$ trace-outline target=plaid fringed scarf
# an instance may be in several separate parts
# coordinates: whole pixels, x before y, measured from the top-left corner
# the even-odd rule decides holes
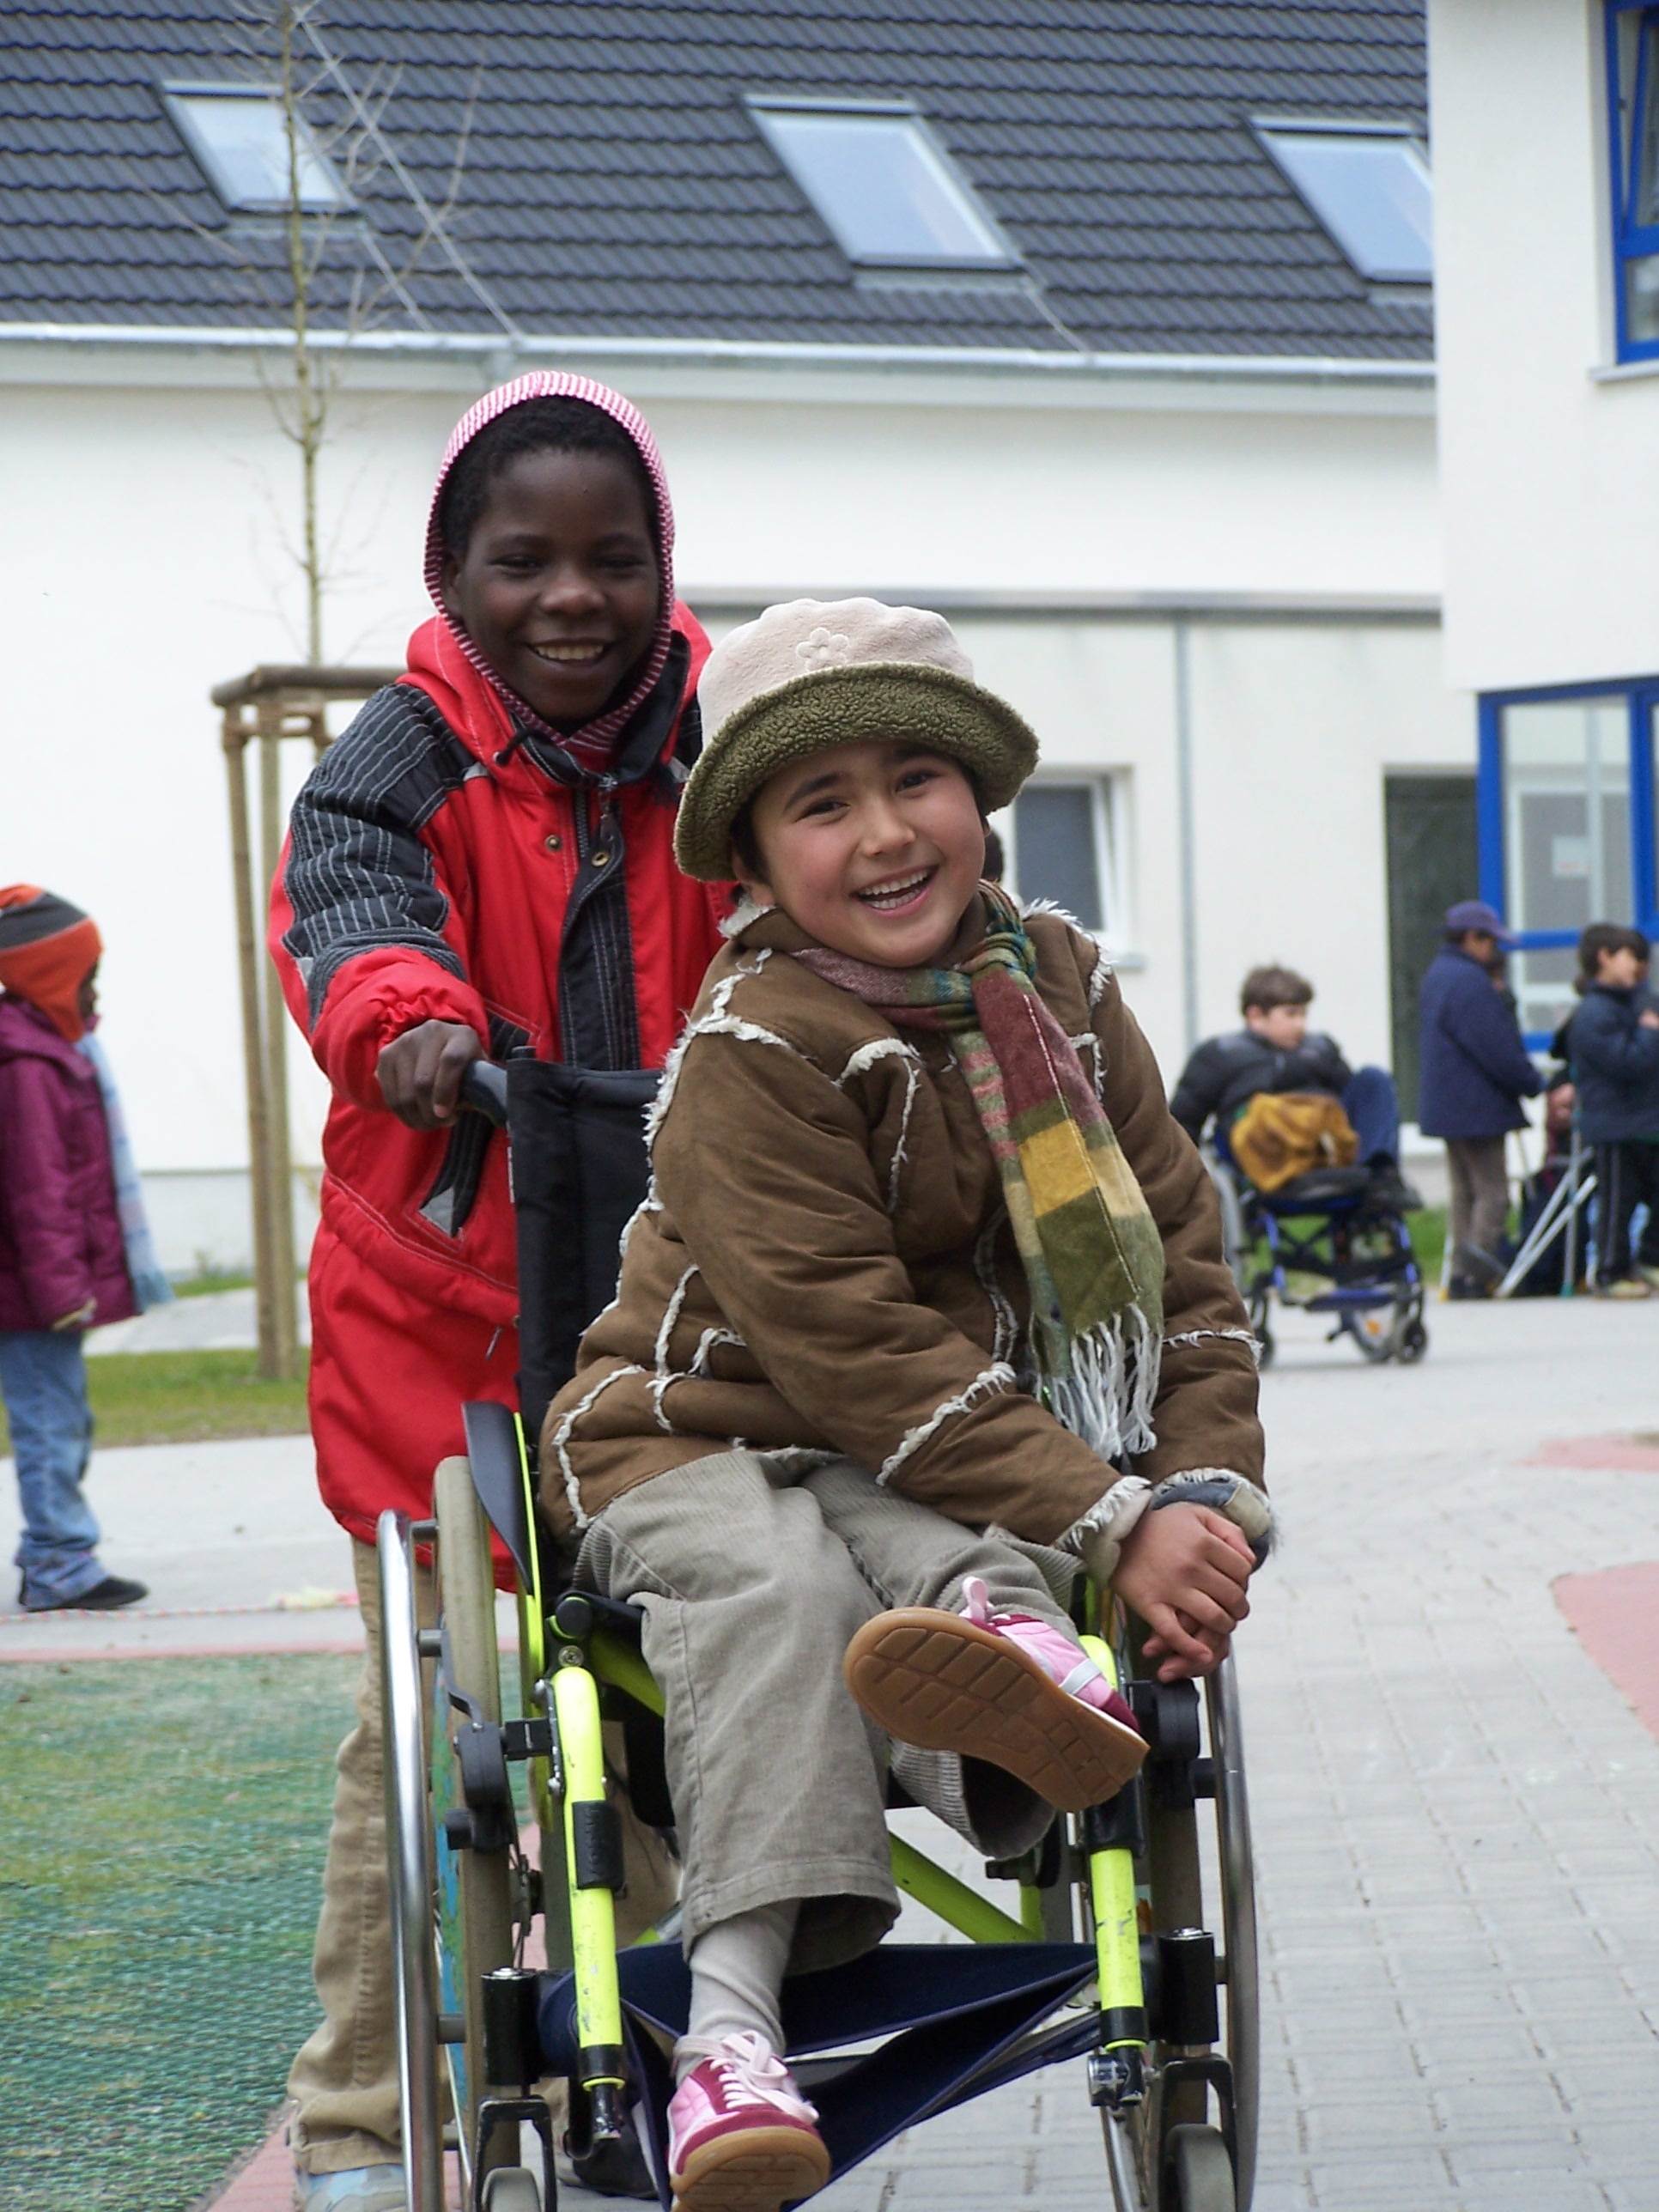
[[[981,887],[990,924],[981,945],[957,969],[884,969],[817,946],[793,955],[820,976],[886,1013],[897,1026],[943,1030],[973,1097],[994,1155],[1031,1297],[1030,1345],[1039,1398],[1066,1428],[1108,1459],[1150,1449],[1163,1324],[1164,1246],[1140,1188],[1073,1047],[1035,988],[1036,955],[1012,900],[991,884]]]

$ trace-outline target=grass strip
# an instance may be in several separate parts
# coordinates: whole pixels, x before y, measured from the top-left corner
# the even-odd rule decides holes
[[[0,1986],[6,1990],[6,2033],[0,2040],[0,2207],[7,2212],[185,2212],[258,2142],[283,2098],[289,2064],[318,2016],[309,1971],[333,1780],[331,1756],[346,1729],[358,1662],[331,1654],[279,1657],[33,1664],[0,1669]]]
[[[305,1378],[277,1382],[259,1376],[253,1348],[188,1350],[101,1355],[86,1362],[96,1440],[103,1447],[302,1433],[307,1429]],[[0,1453],[9,1449],[9,1431],[0,1411]]]

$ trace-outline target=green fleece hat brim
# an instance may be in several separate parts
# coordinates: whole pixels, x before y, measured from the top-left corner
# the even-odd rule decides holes
[[[910,661],[860,662],[817,669],[754,696],[735,710],[708,740],[685,786],[676,824],[674,853],[683,872],[704,880],[724,881],[732,874],[731,832],[745,805],[781,769],[835,746],[860,742],[915,742],[958,761],[971,773],[982,807],[988,812],[1009,805],[1037,764],[1038,742],[1026,721],[1004,700],[949,670]]]

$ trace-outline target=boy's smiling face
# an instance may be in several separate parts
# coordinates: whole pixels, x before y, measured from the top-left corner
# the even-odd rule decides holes
[[[777,905],[820,944],[866,963],[897,969],[936,964],[952,945],[981,877],[985,854],[985,828],[974,787],[958,762],[912,741],[851,743],[824,750],[777,772],[755,797],[750,817],[759,873],[737,861],[738,877],[760,905]]]
[[[447,557],[441,580],[445,605],[507,684],[545,721],[556,727],[574,728],[599,715],[631,678],[655,635],[660,602],[659,563],[641,485],[624,463],[608,454],[541,451],[519,455],[494,478],[462,556]]]

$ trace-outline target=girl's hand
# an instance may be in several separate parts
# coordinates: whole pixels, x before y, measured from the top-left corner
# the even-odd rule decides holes
[[[1152,1631],[1144,1649],[1147,1659],[1164,1662],[1157,1668],[1159,1680],[1170,1681],[1210,1674],[1227,1655],[1232,1632],[1250,1611],[1246,1589],[1255,1563],[1246,1538],[1234,1524],[1208,1506],[1176,1504],[1146,1512],[1124,1542],[1112,1584],[1116,1593]]]
[[[377,1079],[389,1109],[410,1127],[427,1131],[451,1124],[457,1116],[461,1081],[470,1063],[483,1055],[484,1043],[469,1025],[431,1019],[404,1033],[380,1052],[376,1065]]]

